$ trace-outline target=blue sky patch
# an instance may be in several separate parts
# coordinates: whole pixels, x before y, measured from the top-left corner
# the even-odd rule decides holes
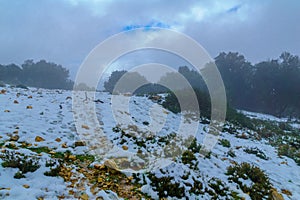
[[[170,25],[166,24],[162,22],[150,22],[150,23],[142,25],[143,24],[135,24],[135,25],[133,24],[125,26],[121,29],[124,31],[128,31],[139,28],[143,28],[146,32],[147,31],[151,30],[151,28],[170,28]]]

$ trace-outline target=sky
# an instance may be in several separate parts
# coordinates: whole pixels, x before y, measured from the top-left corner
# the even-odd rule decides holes
[[[213,59],[221,52],[239,52],[244,55],[246,59],[254,63],[265,60],[279,57],[282,52],[287,51],[293,54],[300,55],[300,1],[296,0],[234,0],[220,1],[212,0],[182,1],[176,0],[172,1],[152,0],[147,1],[133,0],[129,1],[117,0],[21,0],[10,1],[6,0],[0,0],[0,64],[6,64],[15,63],[20,65],[27,59],[33,59],[37,61],[43,59],[60,64],[69,69],[73,78],[78,68],[93,48],[109,37],[120,32],[140,28],[147,30],[153,27],[166,28],[184,33],[199,43],[209,54]],[[116,61],[112,66],[122,69],[134,61],[139,64],[147,62],[158,62],[174,66],[181,66],[185,64],[183,60],[158,52],[144,51],[122,60]]]

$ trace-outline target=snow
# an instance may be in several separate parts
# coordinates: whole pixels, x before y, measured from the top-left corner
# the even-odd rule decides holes
[[[20,137],[18,141],[30,143],[35,147],[47,146],[57,152],[69,150],[74,154],[93,153],[89,147],[74,147],[75,141],[84,140],[96,141],[95,135],[87,135],[86,138],[76,132],[76,127],[73,119],[76,115],[72,109],[72,95],[71,91],[29,88],[28,90],[7,86],[1,89],[7,90],[6,94],[0,94],[0,143],[8,140],[16,129]],[[195,154],[197,161],[197,170],[191,170],[189,166],[179,162],[171,162],[167,159],[158,159],[154,156],[155,152],[164,155],[164,146],[157,145],[157,143],[147,143],[147,148],[142,148],[143,151],[148,151],[148,164],[152,163],[156,167],[163,167],[164,174],[159,170],[152,171],[159,177],[168,175],[174,177],[174,181],[189,189],[183,182],[193,183],[193,178],[201,177],[203,184],[207,184],[208,180],[215,177],[223,181],[231,190],[236,191],[243,197],[250,199],[248,195],[237,189],[235,184],[228,182],[228,176],[224,174],[233,161],[237,163],[248,162],[261,168],[269,177],[272,184],[279,192],[283,189],[291,191],[293,195],[289,197],[284,194],[285,199],[300,199],[300,167],[292,159],[285,157],[278,157],[276,149],[268,144],[265,140],[245,139],[235,137],[235,135],[224,132],[219,137],[230,141],[231,147],[227,148],[217,144],[212,149],[211,159],[205,158],[199,154]],[[182,116],[178,114],[173,114],[145,97],[135,97],[113,96],[103,92],[97,92],[95,99],[100,99],[105,103],[97,103],[95,109],[101,132],[112,142],[113,148],[108,152],[104,152],[107,157],[126,157],[132,159],[139,159],[136,155],[138,150],[132,140],[127,141],[128,150],[123,150],[122,145],[118,145],[118,140],[113,140],[117,134],[111,130],[118,125],[123,130],[131,131],[133,135],[143,138],[153,135],[157,137],[165,137],[180,130],[183,134],[174,139],[176,145],[182,147],[185,136],[194,135],[200,143],[205,140],[210,126],[204,124],[182,123]],[[45,165],[46,160],[50,158],[49,154],[43,153],[40,156],[40,168],[32,173],[26,173],[26,178],[18,179],[13,178],[14,174],[19,170],[11,168],[3,168],[0,164],[0,198],[9,199],[35,199],[42,196],[46,199],[55,199],[63,195],[71,198],[68,193],[67,185],[61,177],[45,177],[44,172],[49,170]],[[285,123],[287,119],[277,118],[273,116],[243,111],[242,112],[251,117]],[[264,160],[243,151],[248,147],[256,147],[263,151],[269,159]],[[147,184],[142,186],[141,191],[146,193],[153,198],[159,198],[147,178]],[[97,194],[105,199],[118,199],[117,195],[113,191],[109,192],[102,190]],[[38,156],[30,150],[21,148],[15,151],[24,154]],[[227,153],[231,148],[237,156],[233,158],[228,157]],[[130,129],[128,125],[138,125],[139,130],[135,132]],[[190,175],[187,180],[182,180],[182,176],[190,171]],[[41,142],[35,142],[36,135],[41,137],[45,140]],[[94,129],[87,130],[82,127],[81,131],[92,134]],[[93,127],[88,118],[84,123],[88,126]],[[300,124],[295,122],[291,125],[296,128],[300,128]],[[209,199],[208,194],[203,194],[200,198]],[[190,195],[188,199],[199,199],[194,195]],[[63,142],[67,144],[67,148],[62,147]],[[29,188],[23,188],[24,184],[29,185]],[[62,139],[61,142],[54,141],[58,138]],[[149,122],[149,125],[144,125],[143,122]],[[240,134],[246,130],[238,130]],[[15,105],[14,100],[20,102]],[[26,109],[30,105],[33,109]],[[245,181],[245,185],[252,183]],[[11,112],[3,112],[7,109]],[[83,99],[86,97],[81,93]]]

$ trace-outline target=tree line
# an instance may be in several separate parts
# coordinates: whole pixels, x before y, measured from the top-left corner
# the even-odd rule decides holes
[[[272,59],[254,64],[246,60],[244,56],[236,52],[222,52],[215,58],[215,62],[221,74],[225,87],[229,107],[256,112],[271,114],[280,117],[300,117],[300,60],[298,56],[285,52],[280,55],[278,59]],[[183,66],[178,68],[178,72],[184,77],[197,92],[197,96],[206,96],[201,100],[207,99],[208,91],[204,81],[199,73],[189,67]],[[170,92],[166,87],[162,86],[166,83],[176,80],[176,76],[172,72],[162,77],[158,84],[149,83],[137,89],[134,93],[139,94]],[[113,91],[114,86],[117,82],[127,71],[114,71],[104,85],[105,90],[109,92]],[[131,71],[128,81],[134,82],[134,77],[138,77],[137,72],[133,75]],[[174,102],[175,95],[171,95],[170,102]],[[178,107],[171,106],[178,112]],[[178,90],[182,89],[178,83]],[[145,79],[145,77],[139,77],[138,79]],[[206,102],[200,104],[210,105]]]
[[[271,114],[280,117],[287,116],[285,117],[300,116],[300,60],[298,56],[285,52],[280,55],[279,58],[260,62],[254,65],[247,61],[244,56],[237,53],[228,52],[230,53],[221,53],[215,58],[215,62],[222,76],[225,86],[229,103],[235,108]]]
[[[27,60],[20,66],[14,64],[4,65],[0,65],[0,82],[13,85],[21,85],[24,87],[28,86],[33,87],[53,89],[72,89],[74,84],[72,80],[69,79],[69,70],[68,70],[60,65],[42,60],[35,62],[32,60]]]

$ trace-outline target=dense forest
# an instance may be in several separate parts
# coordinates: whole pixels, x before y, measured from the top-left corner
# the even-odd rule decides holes
[[[298,56],[285,52],[281,54],[279,58],[260,62],[255,65],[246,60],[244,56],[238,53],[231,52],[227,53],[222,52],[215,58],[215,62],[221,74],[226,90],[229,107],[251,111],[271,114],[280,117],[300,117],[300,60]],[[179,68],[178,72],[184,76],[195,90],[202,95],[207,95],[207,89],[201,75],[194,70],[184,66]],[[166,92],[169,90],[159,84],[152,84],[150,83],[138,89],[133,93],[140,94]],[[112,92],[115,84],[127,71],[114,71],[109,79],[104,85],[106,91]],[[166,82],[175,77],[171,74],[166,74],[158,83]],[[176,98],[172,94],[169,98],[170,102],[175,102],[171,97]],[[137,73],[129,80],[134,81],[133,77],[137,77]],[[174,112],[179,110],[173,105]],[[203,102],[200,104],[209,105]],[[143,77],[138,78],[143,80]]]
[[[42,60],[35,62],[32,60],[27,60],[20,66],[14,64],[4,65],[0,65],[0,82],[13,85],[24,87],[28,86],[33,87],[53,89],[73,89],[73,82],[69,78],[69,71],[65,68],[60,65]]]

